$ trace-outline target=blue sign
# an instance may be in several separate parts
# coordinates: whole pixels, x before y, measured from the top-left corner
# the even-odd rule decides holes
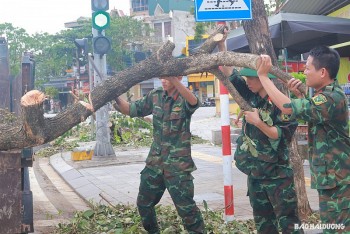
[[[195,18],[197,22],[208,21],[226,21],[239,20],[252,19],[251,4],[251,0],[195,0]]]

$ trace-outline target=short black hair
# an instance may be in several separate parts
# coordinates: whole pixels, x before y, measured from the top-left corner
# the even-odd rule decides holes
[[[309,56],[313,56],[313,64],[317,70],[324,68],[328,71],[329,74],[332,79],[335,79],[339,70],[340,64],[340,57],[338,53],[335,49],[330,48],[326,46],[317,46],[310,51]]]

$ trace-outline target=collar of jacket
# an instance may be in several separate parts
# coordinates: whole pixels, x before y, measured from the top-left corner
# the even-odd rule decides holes
[[[179,91],[177,90],[175,90],[172,96],[170,96],[172,99],[176,101],[179,95]],[[169,97],[168,96],[168,95],[167,91],[163,90],[163,98]]]

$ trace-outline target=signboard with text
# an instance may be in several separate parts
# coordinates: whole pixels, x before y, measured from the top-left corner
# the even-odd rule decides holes
[[[195,0],[195,18],[197,22],[214,21],[224,21],[241,20],[252,19],[251,4],[251,0]]]

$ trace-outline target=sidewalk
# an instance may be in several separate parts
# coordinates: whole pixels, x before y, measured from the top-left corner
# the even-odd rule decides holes
[[[71,161],[71,152],[65,152],[51,156],[50,160],[50,164],[79,195],[84,199],[89,202],[101,203],[105,204],[108,202],[114,204],[120,203],[136,205],[139,182],[140,172],[144,167],[149,148],[118,148],[116,151],[116,157],[102,159],[102,158],[83,161]],[[192,156],[198,169],[193,173],[195,186],[195,199],[198,205],[202,208],[204,199],[210,209],[220,209],[224,211],[223,167],[222,164],[222,148],[211,144],[200,144],[192,146]],[[235,167],[233,161],[232,168],[232,173],[234,192],[234,202],[235,218],[240,220],[253,218],[249,200],[247,196],[246,175],[241,172]],[[211,140],[211,130],[220,129],[221,119],[210,115],[208,118],[201,117],[191,122],[191,130],[194,135],[198,135],[204,139]],[[318,195],[316,190],[310,190],[309,184],[306,189],[310,203],[312,209],[318,210]],[[159,203],[166,205],[171,205],[173,204],[169,194],[166,191]],[[304,166],[306,181],[309,181],[309,165]],[[234,153],[234,148],[232,148],[232,156]],[[89,143],[94,145],[94,142]]]

